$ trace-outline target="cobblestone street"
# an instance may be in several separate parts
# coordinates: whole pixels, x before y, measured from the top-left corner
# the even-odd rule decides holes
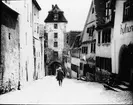
[[[0,104],[23,104],[32,104],[30,103],[39,104],[80,104],[107,104],[114,103],[125,104],[129,104],[133,103],[132,100],[133,97],[131,93],[127,91],[121,91],[117,92],[109,90],[105,90],[103,86],[103,85],[100,84],[95,82],[86,82],[78,80],[72,79],[68,79],[66,78],[64,79],[62,87],[59,86],[57,80],[56,82],[55,76],[48,76],[36,81],[32,83],[20,90],[13,92],[8,93],[0,96]]]

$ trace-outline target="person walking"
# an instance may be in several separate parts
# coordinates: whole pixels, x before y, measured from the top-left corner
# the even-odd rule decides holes
[[[61,67],[60,67],[58,68],[57,69],[57,73],[56,78],[59,84],[59,86],[62,86],[62,84],[64,77],[64,73]]]

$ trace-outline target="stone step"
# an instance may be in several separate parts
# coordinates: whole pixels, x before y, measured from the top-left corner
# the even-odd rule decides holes
[[[130,86],[130,83],[125,81],[121,81],[121,85],[122,84],[128,87]]]
[[[129,87],[122,84],[121,84],[116,87],[122,90],[129,90]]]
[[[111,86],[107,84],[103,84],[103,86],[108,90],[112,90],[117,92],[122,90],[121,89],[114,87]]]

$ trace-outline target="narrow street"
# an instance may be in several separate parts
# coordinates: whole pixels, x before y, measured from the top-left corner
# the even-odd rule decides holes
[[[133,103],[132,99],[133,97],[131,93],[127,91],[121,91],[117,92],[110,90],[105,90],[103,86],[103,85],[100,84],[95,82],[87,82],[79,80],[73,79],[68,79],[66,78],[64,79],[62,87],[59,87],[58,83],[55,78],[55,76],[47,76],[42,79],[36,81],[32,83],[20,90],[1,95],[0,98],[0,104],[23,104],[33,104],[31,103],[38,104],[79,104],[102,104],[118,103],[121,104],[131,104]]]

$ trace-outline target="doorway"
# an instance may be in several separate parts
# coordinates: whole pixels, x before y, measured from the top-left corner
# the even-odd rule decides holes
[[[57,62],[52,62],[49,66],[49,73],[47,74],[52,75],[56,75],[56,68],[59,66],[61,66],[61,63]]]
[[[128,82],[130,82],[132,78],[131,75],[131,71],[133,68],[133,63],[132,65],[133,59],[133,44],[129,44],[128,46],[126,45],[122,45],[120,49],[119,58],[119,76],[120,80]]]
[[[89,72],[90,69],[89,64],[84,64],[84,67],[83,76],[86,76],[86,73]]]

